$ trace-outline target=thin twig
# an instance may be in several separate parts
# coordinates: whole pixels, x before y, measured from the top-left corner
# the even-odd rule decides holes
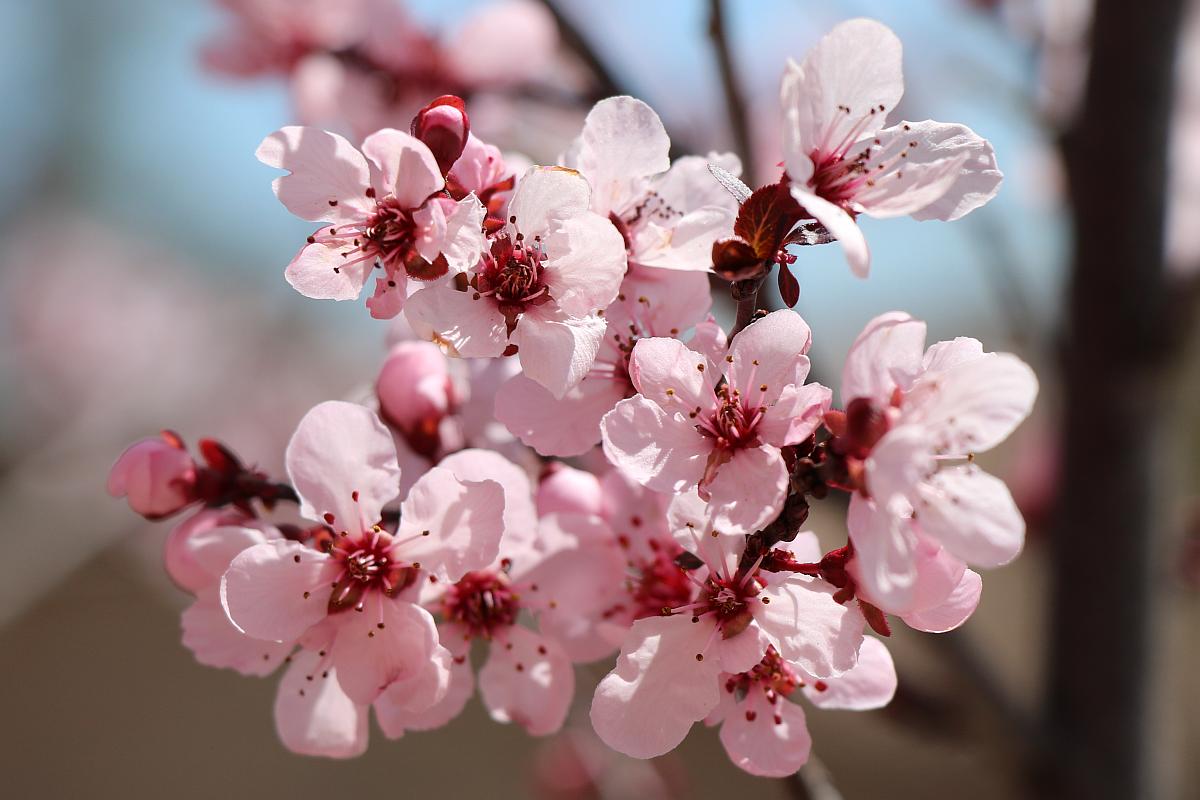
[[[709,33],[716,56],[732,133],[734,138],[735,147],[743,165],[743,174],[752,177],[756,174],[754,162],[746,103],[740,87],[725,24],[724,5],[722,0],[709,0]]]
[[[734,282],[731,287],[731,294],[737,305],[735,322],[728,337],[730,341],[746,327],[750,324],[758,307],[759,292],[768,273],[765,273],[760,277]]]
[[[843,796],[834,783],[830,772],[815,754],[810,754],[808,762],[795,774],[783,779],[789,795],[797,800],[843,800]]]

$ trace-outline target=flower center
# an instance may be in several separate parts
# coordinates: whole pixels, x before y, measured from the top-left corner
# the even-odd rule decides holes
[[[364,261],[379,261],[390,276],[404,269],[413,251],[415,228],[412,211],[401,206],[393,195],[377,200],[375,210],[362,221],[339,226],[333,226],[308,238],[308,244],[321,243],[339,247],[349,244],[341,253],[342,263],[334,267],[335,273]],[[368,191],[369,196],[373,196],[373,191]]]
[[[481,296],[493,296],[506,313],[520,313],[526,306],[544,303],[551,299],[544,281],[544,262],[546,257],[539,237],[535,237],[533,244],[527,243],[522,233],[517,233],[514,238],[504,235],[493,240],[489,252],[484,254],[480,266],[472,282],[475,292]]]
[[[760,691],[764,693],[766,701],[773,707],[783,698],[790,696],[803,682],[787,663],[783,661],[773,646],[769,646],[761,662],[749,671],[730,676],[725,683],[725,690],[741,702],[753,691]],[[747,720],[752,721],[756,718],[757,712],[751,708],[745,711]],[[774,713],[774,721],[778,724],[782,723],[782,718],[777,709]]]
[[[915,140],[905,142],[901,136],[893,136],[886,146],[880,138],[860,142],[856,140],[874,113],[873,111],[858,122],[840,143],[831,149],[816,148],[809,154],[814,166],[814,172],[809,181],[809,186],[815,194],[842,207],[853,215],[858,209],[851,207],[855,197],[861,192],[874,188],[884,179],[898,180],[903,178],[903,166],[906,162],[910,151],[919,145]],[[903,125],[903,131],[909,131],[911,126]]]
[[[639,576],[629,584],[634,619],[661,615],[664,609],[669,609],[689,603],[693,595],[694,586],[685,572],[676,564],[672,554],[659,550],[654,559],[642,562]]]
[[[329,603],[329,613],[335,613],[352,608],[361,609],[363,596],[370,591],[380,591],[389,596],[411,584],[416,579],[417,565],[404,565],[394,554],[395,542],[391,535],[377,526],[356,536],[341,534],[333,536],[329,543],[329,554],[343,567],[334,584]]]
[[[490,639],[497,631],[511,626],[515,623],[521,607],[518,597],[505,574],[493,571],[477,571],[468,573],[448,590],[443,599],[443,612],[446,619],[463,627],[470,636]]]
[[[749,405],[743,399],[739,390],[730,388],[727,383],[717,389],[717,405],[708,417],[697,424],[697,429],[704,435],[713,439],[717,448],[727,450],[757,445],[758,441],[756,429],[764,411],[762,407]]]

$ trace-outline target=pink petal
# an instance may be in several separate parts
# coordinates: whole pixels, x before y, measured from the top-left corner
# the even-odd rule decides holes
[[[380,404],[381,415],[394,425],[404,429],[414,428],[431,419],[438,419],[448,413],[455,392],[450,376],[446,358],[436,345],[429,342],[405,341],[393,347],[380,370],[375,387]]]
[[[970,156],[968,152],[935,147],[907,122],[877,132],[875,140],[885,156],[883,161],[872,162],[867,168],[895,164],[895,169],[884,169],[855,194],[854,201],[863,212],[877,218],[884,218],[908,215],[921,211],[943,197],[959,179]],[[903,151],[904,158],[897,156]]]
[[[478,357],[495,357],[502,354],[509,342],[504,317],[490,298],[476,298],[474,293],[457,291],[447,286],[428,286],[412,295],[405,304],[405,315],[418,338],[434,341],[455,356],[471,358]]]
[[[531,240],[536,236],[544,236],[561,221],[587,213],[589,204],[590,189],[587,181],[574,170],[558,167],[533,166],[521,177],[509,206],[510,217],[516,217],[515,229]]]
[[[486,211],[475,195],[469,195],[456,203],[452,212],[447,217],[444,237],[438,244],[439,249],[446,259],[451,272],[461,272],[472,268],[478,261],[487,242],[483,234],[483,222],[486,215]]]
[[[923,360],[923,369],[926,375],[947,370],[962,363],[984,357],[984,353],[982,343],[975,339],[967,337],[958,337],[952,340],[938,342],[932,345],[926,350]]]
[[[786,385],[802,384],[809,372],[809,362],[805,355],[811,343],[811,331],[800,315],[787,309],[773,312],[749,325],[734,338],[729,348],[726,373],[731,386],[741,390],[743,396],[756,403],[773,403]]]
[[[369,167],[362,154],[341,136],[315,128],[288,126],[277,131],[263,140],[256,152],[256,157],[264,164],[289,171],[289,175],[276,178],[273,183],[275,194],[289,211],[302,219],[340,224],[363,220],[375,205],[365,194],[371,186]]]
[[[349,264],[362,254],[345,244],[314,243],[304,245],[286,268],[284,275],[289,284],[301,294],[313,299],[352,300],[358,298],[374,266],[373,260],[369,259]],[[328,228],[322,228],[316,235],[327,234]]]
[[[494,481],[502,487],[504,496],[503,515],[505,532],[530,531],[536,529],[538,522],[538,513],[533,500],[533,489],[526,471],[495,451],[471,448],[459,451],[443,459],[437,466],[449,470],[461,481]]]
[[[760,691],[752,689],[745,701],[737,705],[725,718],[722,724],[719,737],[731,761],[740,768],[753,775],[780,778],[793,774],[808,761],[811,748],[811,738],[808,732],[804,712],[799,706],[782,697],[774,704],[768,703]]]
[[[818,383],[799,386],[793,384],[785,387],[773,405],[767,409],[757,427],[758,436],[765,442],[776,447],[799,444],[809,437],[821,423],[825,413],[829,411],[832,403],[832,391]]]
[[[716,241],[733,235],[733,225],[736,215],[734,211],[726,208],[710,206],[695,209],[672,223],[661,225],[649,222],[636,229],[630,258],[643,266],[702,275],[711,267],[712,246]]]
[[[978,573],[965,569],[958,585],[942,604],[903,615],[902,619],[912,628],[929,633],[941,633],[953,630],[962,625],[974,612],[978,605],[982,590],[982,580]]]
[[[908,497],[916,485],[925,479],[938,468],[930,450],[931,444],[929,431],[922,426],[909,424],[890,429],[876,444],[866,462],[866,486],[872,497],[884,507],[897,495]]]
[[[920,144],[908,154],[908,159],[935,159],[961,155],[966,156],[954,181],[938,199],[911,215],[918,220],[938,219],[946,221],[956,220],[987,203],[998,193],[1003,177],[997,165],[992,145],[965,125],[941,123],[927,120],[910,124],[908,135]]]
[[[616,297],[626,270],[626,252],[623,237],[608,219],[592,213],[585,213],[560,221],[543,243],[547,257],[544,274],[545,284],[560,309],[570,317],[584,317],[605,310]]]
[[[437,645],[427,660],[417,672],[391,682],[375,702],[376,706],[384,704],[394,715],[422,714],[439,705],[449,693],[454,657],[446,647]]]
[[[536,494],[536,504],[538,515],[544,515],[558,512],[569,513],[602,515],[604,504],[603,492],[599,479],[592,473],[562,464],[556,464],[553,469],[544,472],[538,483]]]
[[[833,598],[834,588],[820,580],[797,575],[790,580],[766,587],[759,598],[766,601],[752,607],[756,623],[769,636],[782,657],[812,675],[825,677],[844,673],[854,666],[863,637],[864,618],[855,606],[838,604]]]
[[[806,54],[802,64],[789,63],[781,91],[781,100],[787,122],[785,126],[785,154],[788,172],[794,181],[806,181],[812,173],[794,162],[816,150],[831,152],[843,143],[849,144],[873,133],[883,125],[886,115],[895,109],[903,93],[901,42],[892,31],[880,23],[869,19],[853,19],[838,24]]]
[[[626,563],[612,530],[599,517],[575,513],[549,514],[540,521],[537,538],[548,548],[543,557],[532,569],[514,571],[514,577],[537,586],[537,599],[549,606],[538,614],[539,629],[546,635],[558,641],[572,661],[589,662],[609,654],[613,648],[607,638],[597,635],[596,628],[603,616],[615,603],[614,587],[620,586],[626,577]]]
[[[860,651],[857,664],[842,675],[813,682],[807,682],[802,691],[814,705],[822,709],[869,710],[884,707],[893,699],[897,685],[897,677],[893,660],[885,644],[874,637],[864,637]]]
[[[194,501],[193,488],[196,476],[196,466],[186,449],[169,442],[163,437],[154,437],[141,440],[129,446],[118,458],[110,470],[106,487],[110,496],[126,498],[132,510],[151,519],[168,516],[180,510]]]
[[[214,584],[198,594],[196,599],[181,615],[182,641],[199,663],[212,667],[233,669],[244,675],[265,676],[274,670],[294,648],[294,642],[275,643],[252,638],[239,631],[231,622],[221,604],[218,584]]]
[[[188,563],[196,570],[197,576],[203,575],[204,579],[197,589],[216,587],[232,561],[238,554],[252,546],[282,538],[276,530],[256,520],[247,520],[244,524],[222,525],[193,530],[186,543]],[[248,526],[252,524],[262,525],[263,529]]]
[[[557,399],[546,389],[523,375],[517,375],[501,386],[495,397],[495,416],[512,434],[544,456],[570,457],[585,453],[600,442],[600,419],[625,397],[628,388],[620,381],[594,371],[583,378],[578,385]]]
[[[574,693],[574,670],[566,655],[554,640],[544,637],[518,625],[509,628],[493,642],[488,660],[478,674],[480,694],[493,719],[502,723],[514,722],[522,726],[530,735],[542,736],[557,732],[564,722]]]
[[[408,681],[426,669],[438,646],[438,633],[433,619],[427,611],[417,605],[371,592],[363,603],[364,611],[342,611],[332,655],[341,687],[350,698],[359,703],[370,704],[392,683]]]
[[[341,691],[335,670],[321,666],[322,659],[316,653],[306,650],[297,652],[279,684],[274,707],[276,730],[283,744],[291,751],[303,755],[337,758],[353,758],[365,752],[368,740],[368,711],[365,705],[356,704]]]
[[[885,408],[889,405],[895,388],[907,389],[913,378],[920,372],[926,332],[925,323],[899,311],[878,316],[869,322],[853,343],[848,353],[842,375],[841,397],[844,405],[857,398],[866,398]]]
[[[715,478],[707,486],[711,499],[714,527],[724,533],[752,533],[770,522],[779,514],[786,494],[788,481],[787,470],[779,450],[764,444],[758,447],[737,449],[730,462],[721,466]]]
[[[677,492],[696,485],[703,475],[707,458],[711,449],[708,439],[699,434],[683,415],[669,415],[653,402],[638,396],[621,401],[602,420],[601,427],[604,452],[610,461],[634,480],[656,491]]]
[[[444,180],[433,154],[425,144],[415,137],[394,129],[387,128],[373,133],[363,141],[362,151],[379,170],[382,193],[394,195],[400,206],[407,209],[416,209],[430,196],[444,187]]]
[[[402,311],[406,297],[407,277],[402,273],[397,272],[394,278],[377,277],[373,295],[365,302],[373,319],[389,320],[394,318]]]
[[[669,152],[670,140],[658,115],[646,103],[631,97],[619,96],[605,99],[597,103],[587,115],[579,141],[579,166],[593,187],[592,207],[599,213],[606,215],[611,211],[623,211],[625,204],[638,192],[638,180],[667,171],[670,166]]]
[[[175,525],[171,530],[164,545],[163,555],[164,567],[170,577],[180,588],[193,594],[219,580],[228,562],[214,576],[209,562],[198,560],[194,554],[199,542],[208,543],[207,537],[200,538],[214,527],[241,526],[251,521],[241,512],[224,509],[212,509],[204,508]]]
[[[326,554],[291,541],[278,540],[253,546],[243,551],[233,559],[221,581],[220,590],[222,604],[234,625],[251,637],[268,641],[285,642],[296,640],[311,626],[325,618],[333,581],[340,569]]]
[[[708,319],[712,303],[712,296],[707,276],[702,272],[680,272],[641,268],[634,265],[627,272],[617,300],[605,312],[610,328],[609,337],[619,332],[624,336],[630,324],[635,325],[642,336],[660,336],[677,338],[685,332]],[[723,345],[721,351],[722,358],[726,349]],[[712,260],[710,251],[705,258]]]
[[[859,565],[859,577],[869,596],[888,608],[895,609],[911,609],[916,592],[917,570],[914,562],[917,540],[910,521],[890,512],[875,502],[856,495],[851,499],[847,520],[847,525]]]
[[[958,454],[986,451],[1005,439],[1030,412],[1038,391],[1038,381],[1032,370],[1017,357],[1006,353],[990,353],[976,359],[960,363],[917,382],[905,402],[905,421],[919,422],[932,432],[932,446],[939,452]]]
[[[630,379],[641,395],[659,406],[668,413],[688,414],[698,408],[706,410],[712,408],[715,402],[713,368],[706,357],[688,348],[676,339],[655,337],[639,340],[634,347],[629,366]]]
[[[696,659],[709,643],[712,625],[692,624],[686,614],[668,617],[648,617],[635,622],[623,646],[614,669],[598,684],[592,703],[590,716],[597,735],[611,748],[635,758],[651,758],[669,752],[683,740],[694,723],[702,719],[718,704],[720,666],[716,658]]]
[[[739,633],[726,639],[719,633],[706,657],[716,657],[720,662],[722,671],[733,674],[748,672],[760,663],[772,643],[768,634],[756,625],[752,624]]]
[[[470,664],[451,658],[449,665],[449,681],[443,697],[431,707],[421,711],[410,711],[405,703],[394,702],[391,689],[384,692],[373,705],[380,728],[388,738],[398,738],[409,730],[425,731],[441,727],[459,715],[474,692],[474,679]]]
[[[853,274],[860,278],[865,278],[869,275],[870,261],[870,252],[865,238],[861,230],[852,217],[842,208],[812,193],[800,186],[793,186],[791,192],[794,198],[818,221],[823,225],[831,236],[839,241]]]
[[[1007,564],[1019,554],[1023,545],[1025,529],[1024,521],[1004,482],[973,465],[963,465],[940,470],[918,488],[914,505],[922,530],[939,541],[953,554],[973,565],[989,568]]]
[[[497,481],[460,481],[449,468],[434,467],[418,480],[401,506],[401,521],[397,534],[399,554],[409,563],[419,563],[422,569],[452,584],[469,571],[485,567],[497,558],[504,525],[505,491]]]
[[[333,514],[332,528],[358,533],[378,521],[384,505],[396,497],[400,476],[392,436],[375,413],[365,407],[341,401],[326,401],[312,408],[301,420],[287,447],[285,461],[293,485],[301,499],[300,514],[312,520],[323,520],[325,514]]]
[[[518,345],[520,364],[525,375],[543,386],[555,397],[561,397],[580,382],[593,366],[605,328],[605,323],[600,316],[576,317],[567,316],[555,311],[550,304],[525,311],[511,339]]]

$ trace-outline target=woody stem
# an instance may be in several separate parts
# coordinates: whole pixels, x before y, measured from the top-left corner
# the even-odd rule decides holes
[[[729,340],[732,341],[734,337],[750,324],[758,307],[758,295],[769,271],[769,263],[761,275],[757,277],[734,282],[731,287],[731,295],[737,304],[735,323],[729,335]]]

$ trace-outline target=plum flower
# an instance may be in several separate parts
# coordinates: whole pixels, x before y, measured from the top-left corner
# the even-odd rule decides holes
[[[670,162],[670,140],[658,115],[644,102],[624,95],[599,101],[587,115],[581,134],[559,161],[581,173],[592,186],[591,209],[609,218],[624,236],[630,265],[702,272],[708,269],[712,245],[717,239],[731,234],[737,202],[713,180],[707,166],[711,161],[734,175],[740,173],[740,161],[731,154],[710,154],[707,159],[689,155]]]
[[[859,212],[881,218],[910,215],[919,220],[955,220],[988,202],[997,192],[1002,179],[990,144],[965,126],[931,121],[903,122],[884,129],[886,116],[895,109],[903,94],[900,41],[890,29],[874,20],[856,19],[839,24],[811,49],[801,64],[789,61],[781,86],[785,164],[793,196],[842,246],[853,272],[861,278],[869,273],[869,248],[854,219]]]
[[[392,439],[380,420],[366,408],[343,402],[325,402],[305,415],[287,448],[286,465],[306,517],[322,521],[335,532],[321,549],[290,541],[270,541],[250,547],[234,557],[221,581],[221,600],[230,619],[244,634],[275,643],[303,639],[320,642],[319,670],[335,672],[342,692],[355,703],[368,705],[388,689],[396,702],[430,705],[442,698],[428,686],[439,684],[436,665],[449,656],[439,644],[434,619],[410,598],[410,589],[426,574],[452,581],[494,558],[502,531],[503,491],[494,481],[460,481],[447,470],[433,468],[416,483],[401,506],[401,520],[394,535],[378,525],[383,506],[395,497],[400,478]]]
[[[746,561],[747,537],[714,533],[706,506],[694,492],[676,497],[671,507],[672,527],[680,544],[702,562],[691,601],[633,623],[613,670],[597,686],[590,714],[596,733],[608,746],[635,758],[653,758],[678,746],[694,723],[707,717],[721,702],[722,675],[749,672],[765,658],[769,648],[816,679],[844,674],[854,667],[863,638],[863,617],[856,610],[834,601],[834,588],[819,578],[798,574],[769,572],[760,568],[768,552]]]
[[[606,219],[588,210],[589,191],[587,182],[571,169],[534,167],[522,178],[509,205],[508,223],[492,237],[489,248],[473,268],[450,284],[428,286],[410,297],[405,314],[418,336],[439,342],[452,354],[465,357],[497,357],[516,349],[524,374],[558,397],[580,382],[595,360],[605,326],[601,313],[616,296],[626,266],[622,238]]]
[[[425,144],[407,133],[385,128],[365,138],[361,152],[340,136],[319,129],[289,126],[269,135],[255,153],[264,164],[290,171],[273,182],[274,192],[289,211],[303,219],[330,223],[312,235],[287,267],[284,277],[304,296],[319,299],[349,300],[359,297],[373,269],[382,269],[384,275],[376,279],[375,295],[367,301],[373,317],[384,318],[396,316],[404,302],[408,277],[430,282],[473,265],[482,249],[483,208],[473,195],[457,201],[439,194],[446,184],[436,158]]]
[[[1037,380],[1031,369],[1012,354],[984,352],[979,341],[965,337],[935,344],[925,350],[925,323],[897,311],[872,320],[851,347],[842,376],[842,396],[847,408],[843,419],[834,421],[834,448],[843,462],[846,486],[854,491],[848,520],[860,584],[880,607],[900,614],[923,611],[922,573],[941,546],[954,558],[979,567],[995,567],[1010,562],[1022,548],[1025,524],[1005,484],[976,466],[973,456],[998,444],[1029,414],[1037,393]],[[964,573],[941,578],[947,596],[962,583]]]
[[[822,709],[866,710],[884,707],[892,700],[897,684],[895,666],[885,645],[877,639],[868,637],[863,640],[857,665],[840,676],[820,679],[807,674],[801,667],[784,661],[772,646],[758,665],[743,673],[723,675],[721,702],[706,720],[709,725],[721,725],[720,740],[732,762],[749,773],[764,777],[783,777],[794,773],[807,762],[811,749],[811,741],[803,708],[790,700],[800,692],[815,706]]]
[[[606,328],[595,361],[580,383],[558,399],[537,382],[519,374],[500,387],[496,397],[495,417],[524,442],[543,455],[565,457],[583,454],[601,441],[600,420],[621,400],[637,394],[629,375],[629,359],[638,340],[649,337],[678,337],[695,328],[697,333],[691,344],[699,349],[707,342],[724,342],[724,334],[708,316],[712,298],[704,274],[633,269],[629,272],[615,301],[605,311]]]
[[[806,353],[812,335],[799,314],[779,310],[746,327],[734,340],[720,365],[726,367],[723,379],[709,359],[671,338],[641,339],[633,349],[629,373],[638,394],[617,404],[601,422],[604,450],[610,461],[639,483],[659,492],[680,492],[696,486],[713,505],[718,527],[726,533],[753,532],[780,512],[789,477],[779,448],[803,441],[813,433],[830,403],[830,390],[818,384],[803,384],[810,368]]]
[[[581,634],[605,602],[622,573],[623,562],[606,547],[610,534],[601,519],[580,514],[550,514],[538,520],[528,479],[521,470],[494,452],[466,449],[443,460],[440,465],[465,481],[486,476],[502,483],[505,493],[505,534],[494,562],[470,572],[453,584],[431,583],[424,594],[426,604],[442,614],[442,642],[454,653],[456,668],[451,681],[456,696],[470,696],[473,681],[466,658],[473,640],[487,642],[489,655],[478,676],[483,701],[496,721],[518,723],[534,736],[557,732],[565,719],[574,691],[573,658],[554,633]],[[538,618],[541,630],[535,631],[518,622],[523,611]]]

